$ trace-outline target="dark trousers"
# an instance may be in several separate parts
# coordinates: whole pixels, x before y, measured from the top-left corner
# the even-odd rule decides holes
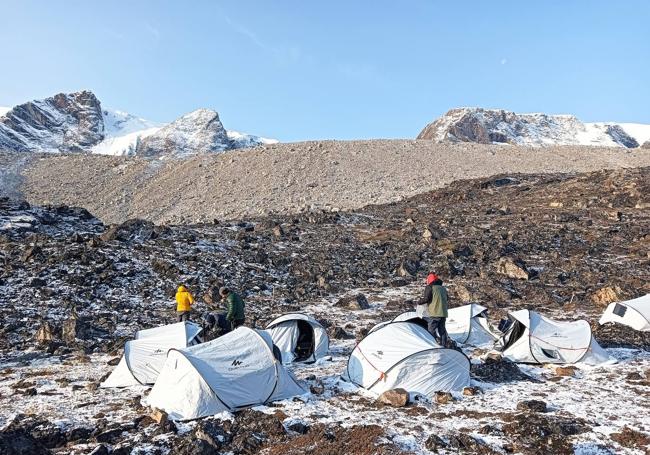
[[[189,321],[190,311],[177,311],[177,318],[178,322]]]
[[[243,325],[245,321],[245,319],[238,319],[236,320],[230,320],[231,330],[233,330],[237,328],[238,327]]]
[[[441,346],[446,347],[448,338],[448,335],[445,326],[446,318],[440,317],[428,317],[424,318],[427,323],[427,329]]]

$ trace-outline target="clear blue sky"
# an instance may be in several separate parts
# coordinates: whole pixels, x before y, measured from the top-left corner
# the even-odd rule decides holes
[[[650,123],[650,1],[431,1],[121,1],[58,1],[0,0],[0,42],[3,60],[0,69],[0,106],[85,88],[93,90],[105,106],[123,110],[157,121],[169,121],[193,109],[206,106],[219,112],[225,127],[284,140],[414,137],[425,124],[455,106],[481,106],[525,112],[572,113],[586,121],[608,120]]]

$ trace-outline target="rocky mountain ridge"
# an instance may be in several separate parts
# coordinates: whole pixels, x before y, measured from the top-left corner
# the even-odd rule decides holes
[[[99,100],[90,90],[67,94],[61,93],[45,99],[32,101],[10,108],[0,108],[0,150],[17,152],[76,153],[90,153],[116,155],[131,155],[151,157],[180,157],[195,154],[218,152],[277,142],[273,140],[226,130],[223,126],[216,111],[208,109],[199,109],[187,114],[168,124],[162,125],[119,111],[103,109]]]
[[[636,148],[650,139],[650,125],[627,123],[583,123],[577,117],[570,115],[550,115],[538,113],[528,114],[515,113],[510,111],[478,108],[460,108],[451,110],[425,127],[416,138],[444,142],[471,142],[487,144],[502,144],[536,146],[571,145],[582,145]]]

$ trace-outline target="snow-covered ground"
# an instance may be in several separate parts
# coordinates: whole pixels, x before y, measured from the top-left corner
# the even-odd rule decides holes
[[[295,365],[290,367],[306,389],[322,380],[325,390],[322,395],[308,394],[302,397],[254,408],[270,414],[280,410],[286,414],[285,426],[296,422],[336,424],[344,427],[362,424],[376,424],[385,428],[392,442],[415,454],[431,453],[424,446],[429,435],[447,435],[461,429],[501,453],[507,440],[499,430],[507,417],[514,414],[519,401],[534,399],[546,401],[549,409],[547,415],[584,419],[591,429],[573,439],[576,454],[611,453],[640,454],[644,451],[622,447],[609,438],[610,433],[619,432],[626,426],[647,431],[650,427],[648,413],[650,398],[647,382],[630,380],[648,373],[650,366],[650,353],[631,349],[610,349],[609,353],[619,361],[616,365],[591,368],[581,366],[574,378],[558,376],[549,367],[520,365],[521,369],[535,380],[504,383],[471,382],[483,391],[474,397],[455,393],[453,402],[443,405],[420,399],[415,406],[396,408],[377,406],[374,396],[341,378],[350,352],[355,346],[355,340],[331,340],[330,355],[311,365]],[[0,429],[19,413],[30,413],[49,417],[53,423],[64,428],[92,426],[101,418],[115,425],[127,425],[143,413],[136,406],[148,391],[144,386],[121,389],[96,389],[97,381],[113,369],[106,362],[112,357],[96,354],[91,355],[47,356],[34,352],[22,352],[0,358]],[[368,296],[371,306],[369,310],[350,311],[334,307],[333,300],[318,301],[304,308],[305,312],[317,315],[324,314],[353,334],[357,329],[382,321],[387,302],[398,297],[412,297],[417,287],[380,290],[364,289],[356,290]],[[130,441],[144,453],[163,441],[165,436],[151,436],[152,429],[145,429]],[[475,364],[486,351],[467,347],[466,353]],[[79,444],[68,448],[69,453],[85,453],[95,446]],[[17,401],[15,391],[34,387],[38,393],[22,395]],[[181,431],[190,431],[198,422],[182,423]],[[497,429],[491,432],[484,431],[488,427]]]

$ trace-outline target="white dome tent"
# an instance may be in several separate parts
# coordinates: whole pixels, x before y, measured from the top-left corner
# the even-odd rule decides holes
[[[503,356],[511,361],[523,363],[545,363],[564,364],[581,363],[595,365],[614,360],[597,342],[592,336],[591,328],[588,322],[583,320],[573,321],[556,321],[529,310],[520,310],[509,313],[508,317],[511,323],[499,341]]]
[[[446,329],[450,337],[457,343],[478,346],[488,344],[492,344],[499,338],[500,334],[496,329],[492,327],[487,318],[487,308],[478,304],[472,303],[460,307],[450,308],[448,311],[448,317],[446,321]]]
[[[610,303],[601,317],[599,323],[602,325],[609,322],[619,323],[630,327],[636,330],[646,332],[650,331],[650,294],[630,300],[621,302]]]
[[[409,392],[431,397],[438,391],[449,391],[458,390],[470,385],[470,360],[460,351],[440,347],[424,327],[408,322],[391,322],[380,327],[368,334],[353,350],[348,360],[345,378],[377,395],[394,388],[403,388]]]
[[[487,318],[487,308],[477,304],[469,304],[463,306],[449,309],[445,327],[448,333],[449,337],[459,344],[464,344],[476,346],[494,343],[499,337],[498,331],[492,327]],[[427,324],[414,310],[397,315],[391,322],[411,322],[426,328]],[[384,326],[390,322],[383,322],[372,328],[371,332],[376,330]]]
[[[187,420],[216,414],[225,411],[231,411],[303,394],[306,392],[277,359],[270,334],[243,326],[215,340],[187,348],[170,350],[159,376],[146,401],[148,405],[164,410],[173,420]]]
[[[177,323],[143,330],[136,332],[135,339],[125,343],[123,356],[115,369],[107,379],[99,385],[103,388],[123,387],[152,384],[154,383],[166,359],[168,349],[183,348],[199,342],[198,336],[203,329],[196,324],[185,321]]]
[[[285,365],[294,362],[314,362],[318,359],[324,357],[327,353],[329,349],[329,338],[326,331],[322,325],[312,317],[299,313],[290,313],[279,317],[274,320],[267,326],[266,331],[271,335],[273,342],[281,352],[282,361]]]

